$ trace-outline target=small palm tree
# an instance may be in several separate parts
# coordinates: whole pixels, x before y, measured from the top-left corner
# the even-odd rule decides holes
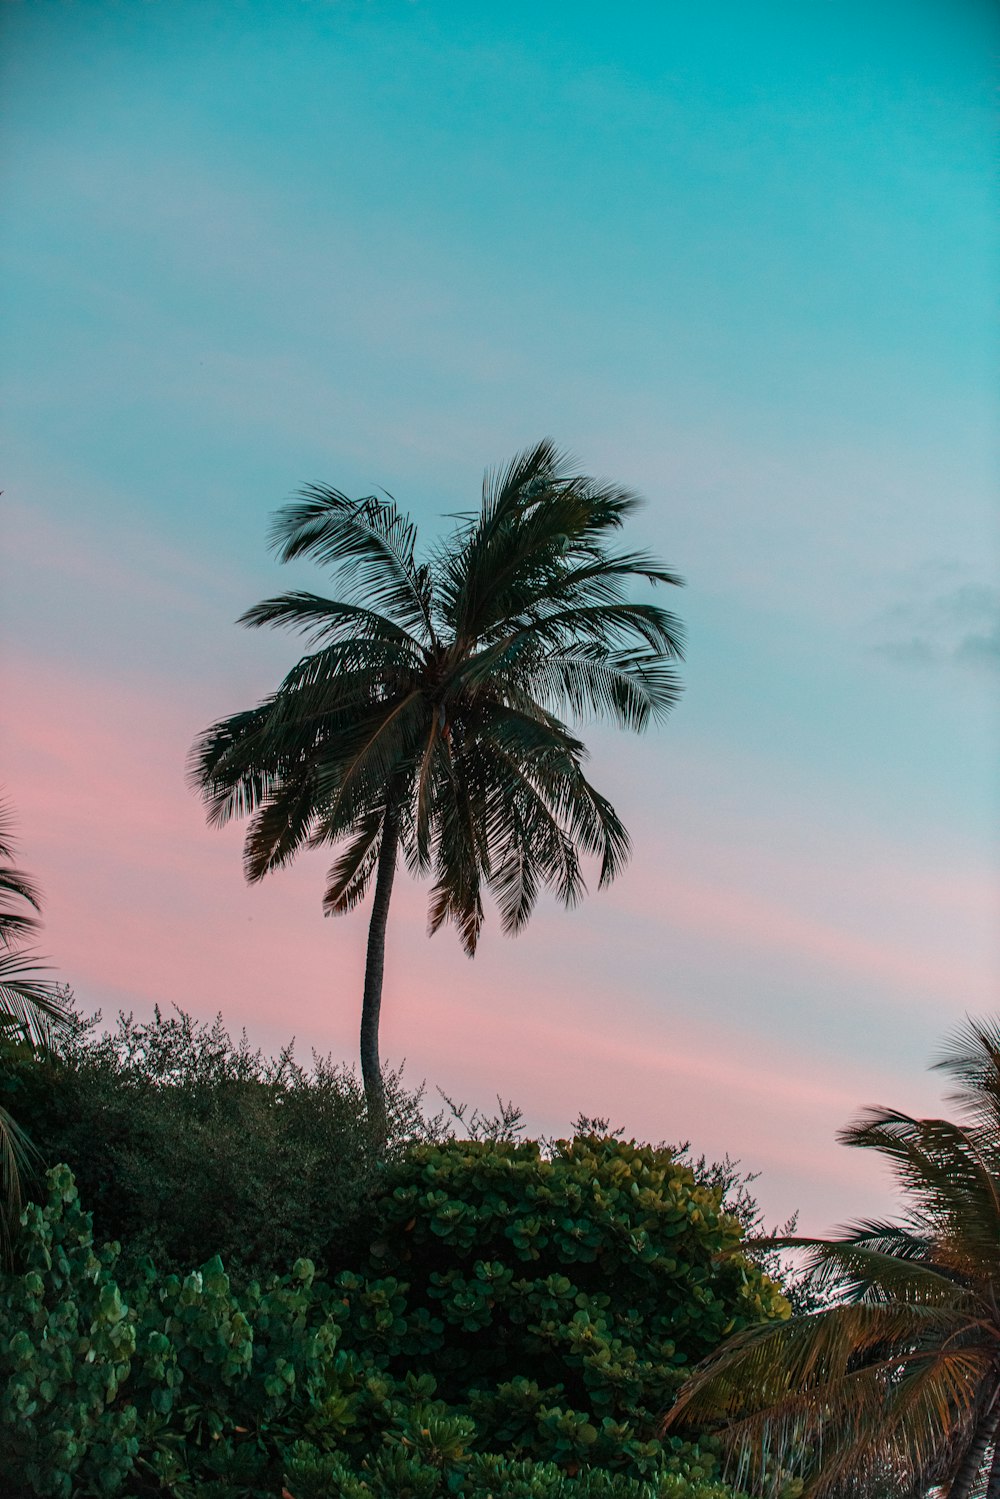
[[[415,527],[390,497],[352,500],[333,488],[311,486],[277,514],[271,539],[281,561],[307,555],[335,569],[336,597],[296,591],[263,601],[241,617],[246,626],[289,626],[316,643],[263,704],[214,724],[194,748],[191,779],[206,799],[211,823],[249,815],[244,864],[247,878],[256,882],[306,846],[337,845],[323,904],[328,915],[352,909],[374,881],[362,1010],[361,1063],[370,1117],[377,1131],[385,1127],[378,1046],[386,921],[399,853],[413,872],[432,875],[429,930],[454,921],[467,953],[474,954],[482,924],[484,887],[497,899],[505,931],[521,929],[545,885],[571,906],[585,890],[580,855],[596,855],[601,886],[615,877],[629,855],[629,836],[613,809],[584,776],[585,748],[559,715],[602,714],[635,731],[668,713],[681,691],[673,664],[682,654],[678,620],[658,606],[629,599],[632,582],[679,584],[679,578],[646,553],[608,548],[638,499],[619,487],[574,473],[547,441],[485,478],[480,513],[459,520],[448,540],[418,561]]]
[[[832,1239],[788,1239],[783,1242],[806,1250],[816,1284],[837,1294],[837,1302],[811,1315],[740,1334],[694,1372],[668,1418],[669,1426],[690,1421],[717,1426],[743,1482],[757,1478],[757,1492],[773,1494],[782,1467],[797,1468],[806,1478],[805,1494],[828,1499],[871,1495],[886,1499],[934,1494],[961,1499],[985,1492],[987,1499],[1000,1499],[1000,1024],[970,1021],[954,1036],[936,1066],[950,1073],[959,1086],[949,1099],[959,1106],[961,1122],[914,1118],[890,1109],[874,1109],[839,1135],[845,1144],[875,1151],[887,1159],[911,1204],[900,1222],[863,1221]]]
[[[43,968],[23,946],[39,927],[40,895],[32,880],[10,862],[14,859],[11,809],[0,800],[0,1062],[7,1051],[28,1047],[35,1051],[47,1046],[53,1031],[68,1023],[65,1002],[55,985],[38,977]],[[6,1237],[8,1223],[20,1209],[20,1169],[25,1163],[29,1148],[25,1135],[8,1111],[0,1105],[0,1242]]]

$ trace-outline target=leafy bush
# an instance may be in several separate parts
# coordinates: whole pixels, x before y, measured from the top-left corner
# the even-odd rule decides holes
[[[297,1062],[290,1046],[273,1059],[250,1047],[244,1035],[235,1043],[219,1018],[207,1026],[179,1009],[142,1024],[123,1014],[110,1032],[75,1013],[69,990],[62,991],[70,1021],[43,1062],[29,1048],[5,1047],[0,1058],[0,1105],[20,1119],[39,1152],[27,1186],[40,1189],[44,1167],[66,1161],[94,1218],[99,1239],[118,1240],[130,1267],[149,1255],[161,1270],[183,1271],[218,1253],[237,1284],[282,1271],[299,1256],[310,1256],[326,1269],[357,1265],[368,1249],[354,1229],[363,1205],[377,1183],[379,1166],[365,1122],[363,1091],[354,1071],[315,1055],[308,1069]],[[389,1160],[416,1140],[441,1142],[458,1131],[479,1141],[515,1141],[523,1130],[519,1111],[508,1103],[492,1118],[445,1099],[450,1116],[425,1117],[421,1090],[408,1091],[398,1074],[387,1078],[390,1116]],[[697,1180],[721,1188],[724,1202],[756,1238],[765,1233],[747,1176],[736,1163],[690,1160],[685,1146],[672,1153],[692,1166]],[[795,1284],[774,1255],[760,1261],[796,1296]],[[606,1120],[580,1117],[575,1133],[610,1134]]]
[[[290,1450],[287,1483],[294,1499],[444,1499],[448,1496],[460,1496],[464,1499],[738,1499],[733,1490],[721,1481],[694,1479],[667,1473],[652,1481],[635,1480],[597,1468],[584,1467],[571,1474],[555,1465],[490,1455],[438,1456],[433,1434],[425,1429],[411,1439],[402,1435],[360,1468],[347,1467],[337,1456],[324,1456],[304,1445]]]
[[[158,1011],[147,1024],[121,1014],[113,1032],[97,1035],[97,1021],[76,1021],[49,1062],[10,1059],[0,1071],[0,1103],[14,1112],[37,1149],[43,1166],[68,1162],[96,1223],[99,1238],[120,1241],[130,1265],[149,1255],[161,1270],[184,1270],[218,1253],[237,1282],[284,1269],[302,1254],[324,1262],[331,1248],[346,1255],[350,1231],[378,1164],[366,1124],[363,1092],[354,1072],[316,1056],[309,1070],[297,1063],[289,1046],[273,1059],[250,1047],[244,1036],[235,1044],[219,1019],[207,1026],[179,1010],[170,1017]],[[390,1156],[425,1129],[418,1093],[407,1093],[398,1076],[387,1078],[390,1110]]]
[[[553,1144],[520,1141],[517,1111],[502,1107],[497,1119],[453,1117],[476,1141],[446,1140],[443,1120],[424,1120],[419,1096],[392,1082],[394,1132],[386,1157],[375,1158],[355,1075],[319,1060],[306,1072],[287,1051],[270,1061],[222,1028],[159,1014],[145,1026],[123,1016],[110,1036],[80,1021],[57,1057],[44,1063],[11,1057],[0,1082],[48,1160],[63,1152],[96,1202],[99,1234],[126,1240],[97,1250],[66,1166],[49,1173],[49,1205],[28,1208],[18,1249],[22,1274],[0,1279],[0,1491],[62,1499],[169,1492],[177,1499],[273,1499],[284,1483],[295,1499],[451,1495],[572,1499],[719,1499],[713,1444],[657,1440],[659,1420],[692,1365],[738,1328],[788,1314],[777,1284],[740,1253],[740,1223],[726,1204],[756,1209],[732,1164],[691,1169],[682,1153],[598,1136],[604,1121],[581,1121],[582,1136]]]
[[[85,1499],[123,1494],[166,1493],[185,1499],[271,1499],[285,1482],[295,1499],[432,1499],[440,1494],[511,1499],[724,1499],[731,1491],[695,1471],[659,1472],[648,1486],[572,1461],[559,1467],[522,1461],[510,1453],[477,1451],[482,1436],[469,1413],[447,1407],[428,1375],[394,1377],[349,1341],[359,1306],[346,1307],[342,1291],[317,1279],[311,1262],[300,1259],[289,1276],[235,1294],[217,1258],[192,1275],[158,1279],[151,1267],[128,1288],[116,1281],[117,1245],[95,1250],[89,1216],[82,1212],[70,1171],[62,1166],[48,1172],[48,1203],[27,1208],[19,1246],[23,1272],[0,1279],[0,1476],[5,1494]],[[373,1319],[385,1331],[387,1285],[368,1287]]]
[[[790,1313],[777,1285],[739,1252],[741,1225],[722,1205],[722,1187],[702,1185],[670,1151],[594,1135],[556,1143],[547,1156],[536,1142],[449,1142],[416,1147],[387,1168],[367,1224],[368,1274],[342,1274],[336,1281],[346,1301],[345,1338],[396,1378],[409,1370],[432,1376],[445,1403],[469,1412],[486,1446],[566,1465],[585,1462],[641,1476],[660,1471],[681,1448],[663,1447],[654,1434],[688,1369],[738,1329]]]

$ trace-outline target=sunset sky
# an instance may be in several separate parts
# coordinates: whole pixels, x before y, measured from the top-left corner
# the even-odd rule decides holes
[[[633,830],[635,858],[620,882],[569,914],[548,900],[516,941],[490,924],[471,964],[450,931],[425,938],[426,888],[400,881],[390,925],[381,1045],[411,1080],[487,1108],[498,1093],[521,1104],[531,1130],[564,1134],[579,1111],[753,1167],[767,1212],[815,1231],[891,1204],[875,1165],[835,1144],[835,1131],[868,1103],[939,1111],[942,1089],[925,1067],[949,1027],[996,1008],[1000,629],[995,303],[999,260],[991,114],[1000,31],[992,5],[971,0],[653,3],[253,0],[8,0],[0,6],[2,479],[0,780],[16,810],[22,859],[46,892],[44,948],[87,1010],[180,1005],[260,1041],[355,1057],[367,911],[324,922],[322,852],[248,890],[241,879],[240,830],[210,831],[185,779],[185,757],[199,729],[267,693],[297,656],[295,638],[236,629],[243,608],[292,584],[324,588],[320,572],[278,567],[265,546],[269,513],[305,481],[391,491],[431,538],[477,501],[483,469],[545,436],[648,499],[630,531],[684,573],[688,587],[671,600],[690,631],[685,698],[667,725],[638,739],[589,726],[592,776]]]

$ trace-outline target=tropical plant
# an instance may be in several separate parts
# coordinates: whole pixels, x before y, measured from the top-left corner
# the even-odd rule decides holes
[[[666,1424],[716,1425],[742,1481],[757,1481],[757,1492],[770,1492],[758,1469],[761,1457],[798,1469],[807,1479],[808,1496],[917,1496],[933,1490],[952,1499],[1000,1496],[1000,1023],[970,1021],[953,1036],[936,1064],[958,1083],[949,1100],[959,1106],[959,1122],[910,1116],[888,1108],[874,1109],[840,1133],[844,1144],[876,1152],[887,1160],[911,1204],[900,1221],[861,1221],[829,1239],[792,1238],[785,1242],[806,1252],[815,1281],[839,1294],[838,1302],[817,1313],[743,1332],[704,1362],[684,1388]]]
[[[46,1045],[53,1029],[65,1023],[65,1007],[58,986],[37,976],[44,968],[23,946],[39,926],[40,895],[33,881],[12,863],[15,856],[10,806],[0,800],[0,1063],[27,1052],[33,1053]],[[6,1243],[9,1220],[19,1212],[21,1172],[30,1150],[25,1134],[9,1111],[0,1104],[0,1243]]]
[[[0,1276],[0,1491],[14,1499],[105,1499],[170,1494],[182,1499],[270,1499],[283,1490],[296,1499],[497,1499],[739,1499],[718,1476],[714,1457],[674,1442],[645,1464],[643,1480],[607,1469],[577,1421],[563,1420],[568,1436],[557,1462],[540,1460],[532,1445],[482,1428],[467,1406],[447,1403],[428,1373],[394,1372],[373,1352],[378,1339],[407,1341],[416,1348],[434,1336],[423,1317],[394,1317],[401,1288],[391,1280],[327,1282],[301,1257],[284,1276],[235,1291],[217,1256],[186,1276],[162,1275],[150,1264],[123,1276],[116,1244],[97,1246],[68,1168],[48,1172],[46,1202],[26,1207],[15,1273]],[[550,1427],[563,1412],[548,1410]]]
[[[604,1136],[582,1135],[541,1148],[536,1141],[457,1140],[415,1147],[387,1167],[365,1223],[371,1253],[361,1273],[337,1278],[347,1309],[344,1335],[398,1379],[408,1370],[434,1379],[441,1398],[472,1416],[487,1446],[562,1464],[587,1463],[644,1478],[660,1472],[678,1456],[680,1443],[657,1440],[658,1414],[682,1386],[689,1369],[735,1329],[790,1314],[779,1287],[741,1254],[741,1224],[724,1206],[722,1187],[705,1184],[669,1150]]]
[[[353,500],[334,489],[315,484],[277,513],[271,539],[282,563],[304,555],[335,568],[336,598],[296,590],[261,602],[242,615],[244,625],[291,627],[317,644],[259,706],[215,723],[195,745],[190,772],[214,824],[249,816],[243,868],[252,882],[288,862],[303,846],[339,845],[323,901],[328,915],[354,908],[374,880],[361,1023],[361,1067],[373,1127],[383,1130],[384,1108],[378,1041],[387,915],[400,850],[412,872],[432,875],[429,930],[454,921],[466,951],[474,954],[482,924],[484,887],[494,894],[507,932],[523,927],[545,885],[571,906],[585,893],[581,856],[597,856],[600,886],[613,879],[629,856],[629,835],[612,807],[584,776],[585,747],[559,715],[603,714],[636,731],[669,712],[681,690],[673,664],[682,655],[682,627],[664,608],[628,597],[633,582],[676,584],[682,580],[645,551],[612,550],[609,544],[639,501],[626,489],[575,473],[547,440],[485,478],[480,513],[460,519],[448,539],[418,562],[416,527],[390,497]]]

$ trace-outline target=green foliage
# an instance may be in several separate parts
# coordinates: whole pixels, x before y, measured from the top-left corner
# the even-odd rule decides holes
[[[664,1445],[655,1437],[662,1413],[672,1402],[688,1368],[735,1331],[789,1314],[777,1285],[739,1252],[740,1224],[722,1205],[722,1188],[702,1186],[670,1151],[586,1135],[557,1145],[547,1157],[535,1142],[457,1141],[416,1147],[387,1169],[368,1224],[369,1275],[343,1274],[336,1281],[346,1303],[345,1336],[392,1376],[412,1369],[432,1376],[446,1404],[469,1411],[485,1445],[566,1465],[585,1462],[644,1476],[692,1456],[676,1439]]]
[[[151,1266],[127,1285],[116,1280],[117,1244],[97,1250],[67,1167],[48,1173],[48,1203],[25,1210],[20,1272],[0,1280],[0,1480],[5,1494],[53,1499],[109,1499],[113,1495],[170,1494],[183,1499],[272,1499],[285,1483],[294,1499],[457,1495],[536,1499],[727,1499],[731,1491],[703,1475],[710,1464],[693,1454],[660,1467],[648,1485],[606,1472],[572,1456],[557,1466],[524,1460],[515,1452],[484,1451],[483,1430],[469,1411],[448,1406],[429,1374],[396,1376],[372,1358],[367,1343],[402,1332],[394,1283],[331,1286],[317,1278],[311,1261],[300,1259],[288,1276],[235,1293],[217,1257],[193,1275],[158,1278]],[[358,1323],[366,1333],[352,1344],[351,1329]]]
[[[0,1300],[0,1476],[13,1488],[56,1499],[133,1492],[143,1479],[178,1495],[209,1494],[216,1480],[224,1493],[274,1492],[283,1468],[283,1444],[311,1437],[322,1449],[381,1410],[390,1419],[392,1382],[367,1376],[364,1361],[338,1348],[340,1300],[316,1278],[312,1262],[299,1259],[290,1275],[236,1295],[217,1257],[194,1274],[158,1278],[151,1266],[124,1291],[116,1280],[117,1244],[95,1251],[89,1215],[82,1213],[71,1174],[65,1166],[49,1171],[49,1203],[28,1208],[20,1245],[25,1273],[6,1278]]]
[[[274,1499],[284,1485],[295,1499],[324,1495],[539,1495],[546,1499],[721,1499],[713,1444],[657,1438],[658,1423],[690,1367],[728,1333],[787,1313],[774,1283],[741,1254],[739,1221],[724,1206],[740,1185],[731,1168],[701,1182],[677,1153],[590,1134],[550,1146],[518,1141],[519,1120],[509,1107],[496,1120],[455,1118],[476,1141],[441,1140],[442,1121],[423,1121],[418,1097],[397,1092],[396,1141],[388,1158],[375,1162],[354,1076],[319,1063],[306,1075],[287,1052],[271,1062],[214,1026],[158,1015],[146,1026],[123,1017],[110,1037],[78,1022],[60,1057],[11,1066],[6,1085],[47,1151],[67,1142],[99,1198],[100,1228],[132,1236],[129,1252],[97,1246],[66,1166],[49,1172],[49,1202],[24,1214],[18,1274],[0,1280],[0,1492],[64,1499],[168,1493],[180,1499]],[[314,1245],[280,1278],[271,1267]],[[239,1272],[232,1281],[217,1253],[221,1243]],[[403,1152],[405,1131],[426,1139]]]
[[[289,1047],[272,1059],[250,1048],[245,1036],[234,1043],[220,1020],[206,1026],[179,1010],[169,1017],[158,1010],[147,1024],[122,1015],[113,1031],[98,1035],[96,1022],[78,1019],[43,1065],[29,1056],[11,1057],[0,1072],[0,1103],[14,1113],[36,1148],[42,1167],[67,1161],[95,1220],[98,1237],[121,1242],[130,1266],[149,1254],[161,1270],[185,1270],[218,1252],[237,1282],[282,1270],[303,1254],[324,1262],[333,1245],[337,1254],[348,1252],[348,1231],[370,1186],[377,1161],[365,1120],[362,1090],[353,1072],[316,1056],[308,1069],[297,1063]],[[388,1076],[390,1156],[425,1129],[418,1093],[407,1093],[398,1077]]]
[[[0,1474],[14,1488],[24,1483],[32,1492],[67,1499],[73,1491],[73,1476],[85,1461],[92,1467],[97,1493],[114,1493],[133,1466],[138,1447],[135,1408],[114,1405],[121,1384],[130,1372],[137,1334],[113,1277],[114,1249],[96,1253],[87,1222],[80,1213],[71,1174],[63,1168],[50,1173],[48,1208],[28,1205],[20,1246],[26,1273],[6,1278],[0,1304],[0,1371],[3,1377],[3,1398],[0,1404]]]
[[[722,1482],[665,1474],[652,1481],[635,1480],[597,1468],[584,1467],[573,1473],[554,1465],[485,1454],[447,1456],[436,1449],[432,1432],[418,1432],[412,1439],[402,1435],[357,1468],[349,1467],[336,1455],[323,1456],[304,1444],[291,1449],[286,1482],[293,1499],[447,1499],[456,1495],[466,1499],[735,1499],[733,1490]]]

